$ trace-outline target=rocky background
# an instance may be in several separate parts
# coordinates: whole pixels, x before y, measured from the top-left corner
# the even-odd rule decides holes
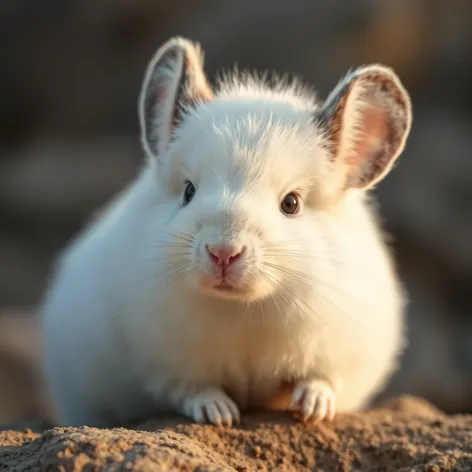
[[[142,159],[135,106],[145,66],[157,47],[171,35],[180,34],[201,42],[206,52],[206,67],[210,74],[234,64],[297,74],[316,85],[323,98],[351,66],[377,61],[394,66],[412,95],[415,115],[411,138],[399,165],[377,190],[387,229],[394,235],[398,263],[412,300],[408,315],[411,342],[398,375],[393,379],[387,394],[408,393],[423,396],[447,412],[472,412],[472,132],[472,3],[468,0],[337,0],[255,0],[173,0],[100,0],[2,0],[0,8],[0,274],[0,423],[27,416],[47,416],[48,409],[38,370],[39,342],[33,313],[44,289],[54,253],[78,230],[91,213],[133,177]]]

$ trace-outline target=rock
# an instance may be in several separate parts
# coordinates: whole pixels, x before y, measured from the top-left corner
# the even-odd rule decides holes
[[[421,470],[430,471],[453,470],[469,470],[472,459],[472,416],[447,416],[424,400],[411,397],[401,397],[368,412],[339,415],[332,424],[327,423],[302,425],[294,421],[291,416],[283,414],[259,413],[244,416],[241,426],[231,428],[219,428],[208,425],[197,425],[179,417],[149,421],[134,428],[98,429],[85,427],[79,428],[52,428],[42,434],[33,433],[31,429],[24,430],[25,424],[19,425],[23,430],[17,432],[11,429],[0,432],[0,470],[16,471],[31,470],[62,470],[66,471],[99,470],[146,471],[150,470],[197,471],[201,472],[269,470],[288,471],[347,471],[357,469],[365,471],[396,470]]]

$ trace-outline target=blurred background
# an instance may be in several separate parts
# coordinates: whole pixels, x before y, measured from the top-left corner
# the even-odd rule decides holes
[[[239,66],[293,73],[316,85],[323,99],[349,67],[376,61],[393,66],[413,96],[414,128],[399,165],[377,189],[386,228],[394,237],[397,260],[411,298],[408,317],[410,343],[401,367],[385,394],[410,393],[423,396],[448,412],[472,412],[472,4],[471,0],[289,0],[173,0],[1,0],[0,11],[0,187],[0,423],[19,418],[50,415],[38,368],[39,341],[34,312],[44,290],[54,254],[75,234],[91,214],[133,177],[142,160],[135,107],[145,67],[158,46],[172,35],[179,34],[201,42],[206,52],[206,68],[210,75],[237,62]]]

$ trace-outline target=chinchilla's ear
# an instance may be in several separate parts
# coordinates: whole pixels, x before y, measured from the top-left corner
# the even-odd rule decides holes
[[[412,117],[412,107],[410,97],[397,76],[390,68],[380,65],[370,65],[353,70],[344,77],[330,94],[322,108],[320,118],[327,132],[335,168],[345,173],[345,188],[368,189],[381,180],[389,171],[404,147],[411,127]]]
[[[203,69],[203,54],[199,45],[181,37],[173,37],[160,47],[148,65],[142,86],[139,104],[139,114],[142,144],[149,157],[157,157],[164,151],[171,138],[172,131],[182,117],[183,112],[188,108],[202,102],[211,100],[213,95]]]

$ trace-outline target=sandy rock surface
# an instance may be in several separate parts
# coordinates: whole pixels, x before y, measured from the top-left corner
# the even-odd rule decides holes
[[[381,62],[393,67],[413,97],[414,121],[408,144],[395,169],[376,189],[386,229],[393,235],[395,257],[411,302],[407,314],[409,341],[402,365],[385,393],[390,397],[404,392],[422,396],[450,413],[472,411],[472,298],[469,293],[472,276],[472,164],[470,157],[472,110],[472,2],[468,0],[323,1],[301,0],[198,0],[126,0],[98,2],[91,0],[44,0],[40,2],[0,1],[0,59],[5,74],[0,74],[0,220],[0,308],[39,306],[57,255],[100,208],[133,178],[144,160],[139,138],[136,104],[146,64],[159,45],[176,33],[203,43],[206,68],[210,77],[223,68],[239,67],[296,74],[315,86],[322,101],[344,72],[356,65]],[[37,399],[37,354],[30,352],[34,342],[15,342],[25,339],[19,326],[14,337],[5,334],[0,320],[0,423],[32,415],[45,417],[41,399]]]
[[[413,397],[398,397],[365,413],[339,415],[332,424],[306,425],[297,424],[289,415],[259,414],[246,415],[241,425],[233,429],[192,424],[180,418],[152,420],[135,428],[102,430],[91,428],[51,428],[40,434],[48,425],[32,422],[28,430],[25,422],[12,425],[0,432],[0,470],[19,471],[31,470],[92,471],[106,470],[121,471],[175,470],[180,471],[251,471],[255,470],[302,471],[307,470],[420,471],[472,471],[472,416],[460,415],[448,416],[421,399]]]

